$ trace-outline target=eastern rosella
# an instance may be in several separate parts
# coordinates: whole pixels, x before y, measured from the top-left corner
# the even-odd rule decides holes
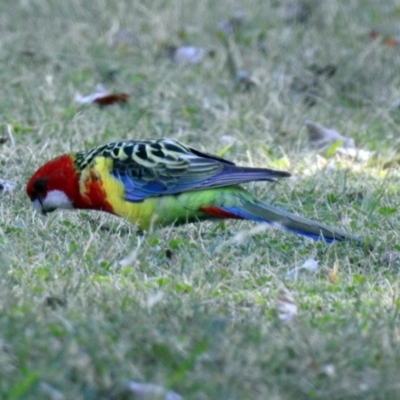
[[[85,151],[73,154],[64,154],[46,163],[35,172],[28,182],[27,193],[36,209],[44,213],[51,212],[58,208],[67,209],[90,209],[103,211],[119,216],[136,225],[141,230],[146,230],[153,224],[158,225],[181,224],[211,219],[242,219],[268,223],[280,228],[315,239],[323,239],[329,243],[335,240],[348,240],[360,242],[358,237],[340,230],[277,208],[256,199],[238,184],[253,181],[273,181],[277,178],[289,177],[290,173],[261,168],[242,167],[224,159],[186,146],[175,140],[168,139],[139,141],[125,140],[110,143]]]

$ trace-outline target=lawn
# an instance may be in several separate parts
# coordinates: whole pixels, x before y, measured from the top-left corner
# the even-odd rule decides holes
[[[400,399],[399,233],[400,93],[400,8],[397,1],[260,1],[149,1],[18,0],[0,2],[0,111],[0,177],[15,187],[0,196],[0,399],[115,400],[144,398],[127,389],[128,382],[151,383],[180,394],[185,399],[331,399]],[[35,213],[25,192],[26,181],[39,166],[56,155],[83,150],[116,139],[139,139],[169,137],[243,165],[289,170],[294,176],[278,184],[262,183],[246,185],[258,197],[277,206],[326,223],[363,237],[363,246],[343,242],[330,245],[244,221],[208,222],[150,231],[138,239],[133,226],[118,218],[95,212],[61,211],[45,216]],[[312,120],[354,140],[356,152],[339,151],[337,141],[322,149],[309,142],[305,120]],[[100,83],[111,93],[128,93],[130,101],[105,107],[76,103],[75,96],[92,94]],[[180,59],[172,46],[195,46],[205,50],[201,61]],[[296,304],[286,321],[282,318],[282,292]],[[317,269],[300,268],[309,258],[318,262]],[[151,394],[146,399],[165,398]]]

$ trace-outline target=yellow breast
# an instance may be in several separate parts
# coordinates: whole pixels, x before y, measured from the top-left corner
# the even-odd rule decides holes
[[[112,207],[112,213],[125,219],[131,223],[137,225],[139,229],[147,229],[153,221],[155,212],[156,201],[153,197],[137,203],[125,201],[125,192],[124,185],[112,176],[110,172],[112,169],[112,159],[101,157],[96,157],[93,164],[82,172],[80,182],[80,189],[83,194],[88,187],[96,178],[96,185],[101,184],[105,194],[106,200]]]

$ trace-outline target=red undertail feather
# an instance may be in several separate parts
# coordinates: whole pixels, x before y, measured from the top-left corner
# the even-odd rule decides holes
[[[223,219],[244,219],[232,213],[230,213],[217,207],[211,207],[213,206],[209,207],[202,207],[201,206],[200,211],[205,213],[213,217]]]

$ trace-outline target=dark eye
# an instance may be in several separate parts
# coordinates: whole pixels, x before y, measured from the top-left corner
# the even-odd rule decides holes
[[[44,194],[46,190],[46,179],[44,178],[39,178],[34,182],[33,186],[33,190],[36,195]]]

